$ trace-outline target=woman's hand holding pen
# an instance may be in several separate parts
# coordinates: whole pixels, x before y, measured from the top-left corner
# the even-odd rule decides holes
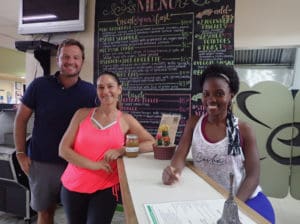
[[[163,183],[167,185],[170,185],[175,183],[179,181],[180,175],[180,174],[179,170],[174,167],[170,165],[171,166],[167,166],[163,171],[162,178]]]

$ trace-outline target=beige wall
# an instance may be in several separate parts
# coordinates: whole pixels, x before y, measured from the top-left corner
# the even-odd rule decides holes
[[[268,47],[273,46],[293,46],[300,45],[300,15],[299,11],[300,7],[300,0],[236,0],[236,5],[235,36],[235,48],[242,48]]]
[[[235,48],[257,48],[266,47],[289,46],[300,46],[300,13],[297,12],[300,8],[300,0],[236,0],[235,38]],[[86,61],[81,73],[81,77],[86,80],[92,82],[93,78],[93,68],[94,60],[93,56],[94,52],[94,26],[95,0],[87,0],[87,26],[86,31],[72,34],[57,35],[53,37],[52,41],[59,41],[67,37],[73,37],[81,41],[86,46]],[[32,62],[27,63],[28,68],[26,78],[28,83],[33,79],[32,70],[28,69],[36,63]],[[56,71],[55,58],[53,56],[52,61],[51,72]]]
[[[7,94],[11,94],[12,98],[11,104],[17,102],[15,95],[15,91],[14,87],[16,82],[24,84],[25,80],[26,79],[20,78],[25,76],[24,72],[25,68],[25,58],[24,53],[14,50],[8,48],[4,48],[0,47],[0,99],[0,103],[8,103],[7,100]],[[2,96],[4,100],[1,100]]]
[[[12,73],[16,75],[15,76],[20,78],[24,76],[25,62],[25,57],[24,53],[19,51],[7,48],[4,48],[0,47],[0,77],[2,73],[3,74],[8,74]]]

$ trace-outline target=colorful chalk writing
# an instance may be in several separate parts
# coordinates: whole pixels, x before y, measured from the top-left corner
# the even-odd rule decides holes
[[[122,0],[97,0],[95,15],[95,70],[94,81],[102,71],[110,71],[115,73],[119,76],[123,86],[122,102],[124,110],[136,117],[153,135],[158,127],[160,119],[162,113],[181,113],[181,119],[176,141],[183,132],[185,122],[190,115],[203,113],[205,109],[201,104],[201,98],[199,82],[199,78],[203,70],[207,65],[215,63],[233,64],[234,42],[234,16],[235,0],[229,0]]]

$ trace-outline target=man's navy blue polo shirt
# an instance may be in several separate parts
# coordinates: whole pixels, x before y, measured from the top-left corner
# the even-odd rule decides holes
[[[94,107],[97,95],[95,86],[80,79],[76,84],[69,88],[64,88],[59,82],[57,77],[59,74],[58,71],[55,75],[39,77],[34,80],[27,88],[22,99],[21,98],[22,103],[34,111],[34,125],[32,133],[32,137],[29,146],[29,155],[33,160],[52,163],[59,163],[65,161],[58,156],[58,148],[60,141],[70,122],[73,115],[79,108],[86,107]]]

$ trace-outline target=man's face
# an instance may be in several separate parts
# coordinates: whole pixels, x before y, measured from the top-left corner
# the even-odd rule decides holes
[[[57,58],[57,64],[59,68],[61,75],[71,77],[79,75],[80,72],[83,64],[83,57],[82,52],[79,47],[75,45],[70,45],[72,46],[68,46],[62,47],[60,53]]]

